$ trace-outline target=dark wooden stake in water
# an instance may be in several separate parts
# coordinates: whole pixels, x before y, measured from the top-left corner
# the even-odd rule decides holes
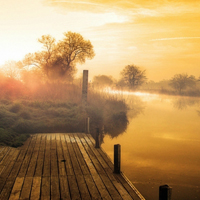
[[[120,144],[116,144],[115,146],[114,144],[114,173],[120,174],[121,170],[120,167],[121,169],[121,145]]]
[[[172,188],[167,185],[163,185],[159,187],[159,200],[171,200],[172,192]]]
[[[82,92],[82,102],[83,102],[87,103],[87,99],[88,87],[88,70],[83,70],[83,77]]]
[[[100,148],[99,141],[99,128],[96,128],[96,133],[95,144],[95,148]]]
[[[88,134],[90,133],[90,118],[88,116],[85,121],[85,133]]]

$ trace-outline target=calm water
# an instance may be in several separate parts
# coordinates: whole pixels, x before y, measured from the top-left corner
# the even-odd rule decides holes
[[[122,154],[122,170],[147,200],[158,200],[158,191],[160,185],[167,184],[172,187],[172,200],[200,200],[200,116],[200,98],[178,97],[156,95],[142,94],[136,93],[136,95],[130,95],[126,96],[127,101],[132,109],[129,113],[129,124],[126,132],[112,139],[109,135],[104,137],[104,142],[102,146],[109,156],[113,159],[113,144],[121,144]]]

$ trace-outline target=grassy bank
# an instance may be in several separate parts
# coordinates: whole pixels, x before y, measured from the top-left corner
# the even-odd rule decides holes
[[[45,92],[38,92],[31,95],[12,98],[2,98],[0,101],[0,145],[6,145],[16,147],[22,145],[24,141],[28,138],[30,134],[39,133],[64,132],[83,132],[85,128],[84,126],[85,118],[90,116],[91,133],[93,136],[96,132],[96,127],[100,128],[101,131],[104,126],[104,132],[110,132],[115,130],[113,137],[116,136],[125,131],[128,123],[127,114],[127,107],[124,102],[110,96],[101,95],[92,91],[89,91],[88,98],[88,103],[86,107],[81,103],[81,88],[68,86],[68,87],[61,86],[57,87],[54,85],[48,90],[41,87],[40,90]]]

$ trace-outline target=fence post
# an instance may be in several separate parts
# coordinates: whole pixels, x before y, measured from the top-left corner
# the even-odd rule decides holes
[[[172,192],[172,188],[167,185],[163,185],[159,187],[159,200],[171,200]]]
[[[88,134],[90,133],[90,118],[88,116],[85,121],[85,133]]]
[[[120,144],[116,144],[115,146],[114,144],[114,173],[119,174],[120,174],[121,170],[121,145]]]
[[[83,70],[83,76],[82,91],[82,103],[83,101],[86,105],[87,102],[87,98],[88,88],[88,70]]]
[[[95,148],[100,148],[99,141],[99,128],[96,128],[96,136],[95,140],[96,144],[95,142]]]

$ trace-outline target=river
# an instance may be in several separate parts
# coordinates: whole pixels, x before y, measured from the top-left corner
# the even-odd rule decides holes
[[[182,97],[150,94],[146,93],[132,93],[124,95],[124,97],[131,108],[128,114],[129,118],[129,124],[125,132],[113,138],[108,135],[104,136],[104,140],[102,147],[112,159],[113,157],[113,148],[114,144],[120,144],[122,153],[121,154],[121,168],[130,180],[147,200],[158,200],[159,190],[160,185],[168,184],[172,189],[172,200],[193,200],[200,199],[200,98]]]

